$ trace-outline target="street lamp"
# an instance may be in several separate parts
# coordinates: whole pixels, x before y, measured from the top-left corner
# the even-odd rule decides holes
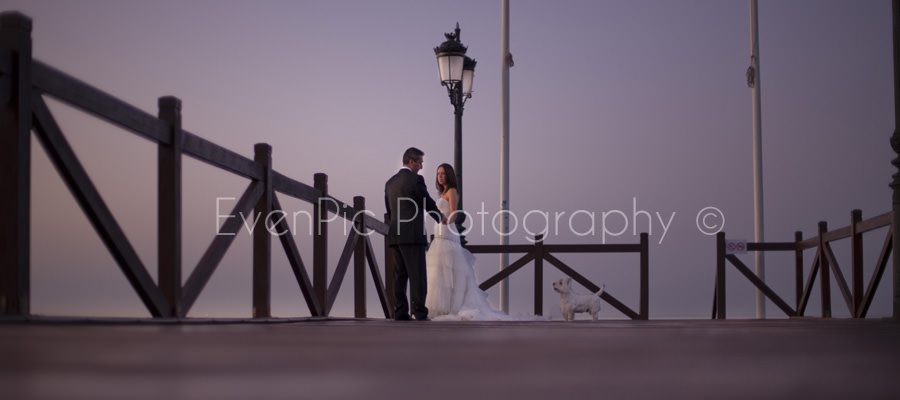
[[[459,197],[457,207],[456,224],[457,232],[464,232],[463,223],[466,215],[462,211],[463,207],[462,194],[463,179],[462,146],[462,118],[464,106],[467,99],[471,98],[474,78],[474,70],[477,62],[466,55],[467,48],[460,42],[460,30],[458,22],[453,33],[444,33],[446,40],[439,46],[434,48],[438,66],[441,84],[447,88],[451,104],[454,108],[455,124],[454,157],[454,168],[457,174]],[[466,245],[465,238],[461,234],[461,244]]]

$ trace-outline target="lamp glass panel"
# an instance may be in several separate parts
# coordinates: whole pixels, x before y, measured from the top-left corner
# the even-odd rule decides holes
[[[449,80],[450,72],[450,67],[449,56],[445,55],[437,56],[437,61],[438,65],[440,78],[441,82],[446,82]]]
[[[462,73],[464,60],[464,56],[460,55],[452,55],[448,57],[449,61],[449,80],[459,82],[462,78]]]
[[[473,86],[474,74],[474,70],[464,70],[462,78],[462,86],[463,94],[467,97],[471,95]]]

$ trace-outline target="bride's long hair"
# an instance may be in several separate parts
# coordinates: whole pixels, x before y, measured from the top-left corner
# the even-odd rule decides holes
[[[458,188],[457,177],[455,171],[451,165],[446,163],[444,163],[438,166],[438,170],[443,168],[445,173],[445,185],[441,185],[438,180],[436,172],[436,178],[435,185],[439,193],[442,194],[447,190],[451,188]]]

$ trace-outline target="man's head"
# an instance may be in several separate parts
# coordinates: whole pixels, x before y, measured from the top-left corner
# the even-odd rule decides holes
[[[423,165],[424,156],[424,152],[414,147],[410,147],[404,152],[402,161],[404,165],[415,173],[422,169]]]

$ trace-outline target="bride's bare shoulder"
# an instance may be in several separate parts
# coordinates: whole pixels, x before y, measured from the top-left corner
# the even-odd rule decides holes
[[[450,197],[454,197],[458,196],[458,193],[456,188],[450,188],[441,193],[439,198],[441,198],[449,201],[452,198]]]

